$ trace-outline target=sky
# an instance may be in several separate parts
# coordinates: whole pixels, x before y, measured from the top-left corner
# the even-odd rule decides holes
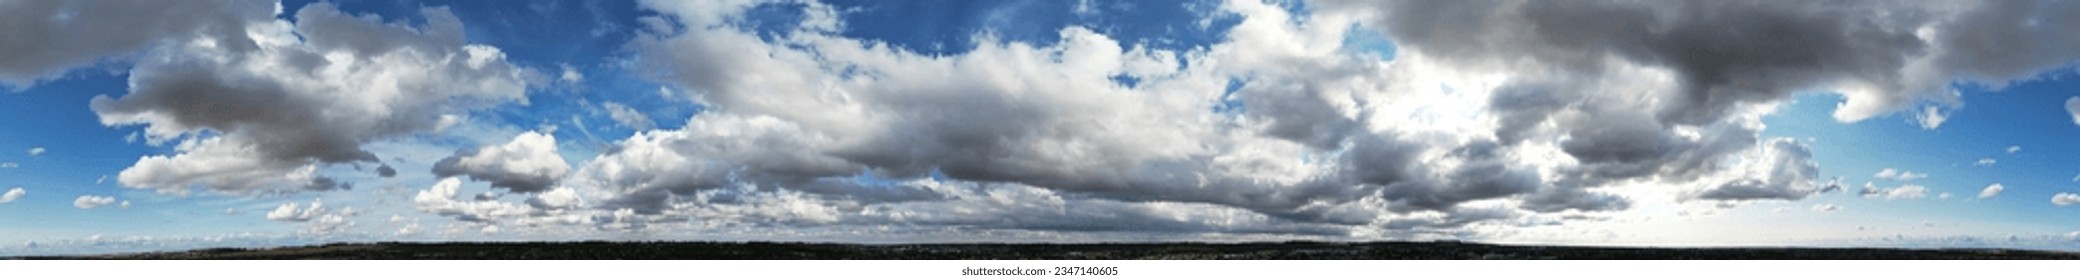
[[[1456,240],[1512,244],[1639,246],[1983,247],[2080,251],[2080,156],[2080,79],[2079,2],[2065,1],[920,1],[727,0],[723,1],[0,1],[0,168],[0,255],[86,254],[356,242],[624,240],[795,241],[867,243]]]

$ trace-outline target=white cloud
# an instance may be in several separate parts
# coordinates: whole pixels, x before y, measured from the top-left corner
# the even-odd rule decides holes
[[[14,162],[0,162],[0,169],[12,169],[19,168],[19,164]]]
[[[956,55],[924,55],[818,32],[799,32],[768,40],[733,27],[725,19],[745,8],[733,3],[645,3],[685,25],[653,28],[631,44],[657,76],[706,108],[680,129],[643,131],[579,166],[562,183],[584,209],[648,215],[693,215],[698,218],[787,216],[800,223],[845,223],[849,217],[826,210],[946,201],[951,194],[922,187],[859,187],[851,178],[865,174],[904,181],[938,175],[952,181],[1020,185],[1056,196],[1116,200],[1123,209],[1187,204],[1217,213],[1248,213],[1308,226],[1361,225],[1390,228],[1448,228],[1558,212],[1593,213],[1626,209],[1634,198],[1587,187],[1642,181],[1690,187],[1683,201],[1796,200],[1840,186],[1818,184],[1810,147],[1791,139],[1762,139],[1760,117],[1774,109],[1774,103],[1714,104],[1689,117],[1687,104],[1643,101],[1681,98],[1683,77],[1659,64],[1612,62],[1614,74],[1578,81],[1570,77],[1523,77],[1455,64],[1421,51],[1404,52],[1392,64],[1360,59],[1340,46],[1358,15],[1330,12],[1299,18],[1276,6],[1250,1],[1231,1],[1224,8],[1243,17],[1223,42],[1200,51],[1178,52],[1126,45],[1086,28],[1062,28],[1055,46],[1035,46],[982,36],[974,48]],[[563,190],[537,195],[541,205],[562,205]],[[1112,82],[1114,76],[1136,77],[1140,82],[1132,88]],[[428,205],[448,205],[444,194],[426,193]],[[1232,103],[1249,109],[1218,113],[1206,109]],[[1223,95],[1233,77],[1239,91]]]
[[[1994,183],[1989,185],[1982,190],[1977,197],[1980,199],[1986,199],[1994,197],[1998,195],[2003,192],[2005,188],[2002,184],[1998,183]]]
[[[112,204],[116,202],[113,197],[101,196],[84,195],[79,197],[73,202],[73,206],[79,209],[92,209]]]
[[[2067,206],[2076,204],[2080,204],[2080,194],[2066,193],[2061,192],[2053,196],[2051,200],[2052,203],[2058,206]]]
[[[1572,16],[1534,8],[1545,3],[1470,7],[1471,14],[1444,18],[1494,24],[1401,23],[1407,11],[1332,3],[1305,17],[1260,1],[1230,1],[1222,7],[1242,19],[1213,46],[1161,51],[1079,27],[1060,29],[1056,45],[1032,45],[979,34],[971,50],[934,56],[827,32],[795,32],[764,38],[730,24],[751,2],[643,2],[666,18],[629,44],[650,76],[704,107],[680,129],[652,130],[655,121],[622,103],[602,103],[615,122],[641,130],[572,169],[560,156],[549,133],[528,132],[502,145],[470,149],[444,161],[442,179],[411,197],[419,210],[460,219],[485,232],[531,230],[514,220],[580,218],[577,223],[623,224],[644,219],[763,224],[942,225],[1016,229],[1113,231],[1142,226],[1187,231],[1295,233],[1349,236],[1400,230],[1435,232],[1598,215],[1628,209],[1633,202],[1686,203],[1799,199],[1840,187],[1839,180],[1821,184],[1810,147],[1795,140],[1763,137],[1761,120],[1794,90],[1850,85],[1836,118],[1851,121],[1926,101],[1950,106],[1920,86],[1927,81],[2009,68],[1938,69],[1931,79],[1919,68],[1955,66],[1921,56],[1947,49],[1891,48],[1916,39],[1888,21],[1804,16],[1839,10],[1796,3],[1736,3],[1724,11],[1733,15],[1785,15],[1801,47],[1785,53],[1757,52],[1753,41],[1707,36],[1688,41],[1661,38],[1698,31],[1766,29],[1749,21],[1649,18],[1653,28],[1579,25],[1582,42],[1554,42],[1535,23]],[[381,162],[362,143],[432,131],[477,109],[521,101],[525,84],[495,48],[462,44],[459,24],[439,9],[426,10],[424,27],[343,16],[321,3],[298,13],[296,24],[267,20],[253,32],[254,50],[224,50],[182,41],[151,51],[131,77],[139,89],[119,99],[98,98],[94,107],[108,125],[143,124],[148,142],[176,142],[175,155],[146,157],[117,177],[126,186],[176,192],[197,187],[234,194],[317,185],[316,166]],[[1407,45],[1392,62],[1364,59],[1341,46],[1352,27],[1377,26]],[[337,84],[368,86],[384,78],[480,85],[466,88],[385,88],[343,95]],[[283,104],[231,104],[224,116],[168,104],[175,100],[249,101],[283,99]],[[836,8],[809,2],[802,30],[836,30]],[[1423,35],[1424,26],[1499,30],[1461,39]],[[351,225],[350,219],[303,215],[313,209],[296,205],[286,217],[315,224]],[[1701,49],[1753,58],[1732,61],[1699,59],[1668,51]],[[1922,198],[1926,188],[1910,185],[1871,193],[1888,198]],[[347,60],[348,69],[300,66],[297,56]],[[489,193],[470,200],[459,175],[490,183]],[[421,53],[392,52],[387,46],[347,38],[395,39]],[[340,107],[345,117],[301,113],[308,103]],[[1919,120],[1932,130],[1948,115],[1931,105]],[[1632,185],[1678,186],[1680,195],[1617,195],[1657,190]],[[1953,17],[1942,12],[1898,21],[1910,24]],[[1638,40],[1600,36],[1661,29]],[[1895,171],[1888,180],[1911,181],[1927,175]],[[1115,75],[1137,78],[1134,87],[1112,82]],[[1886,22],[1868,30],[1846,22]],[[1700,8],[1675,2],[1668,9],[1689,11]],[[558,78],[583,79],[568,67]],[[510,193],[533,194],[522,205]]]
[[[2023,148],[2019,146],[2011,146],[2005,149],[2006,153],[2010,154],[2014,154],[2020,152]]]
[[[1937,196],[1939,200],[1947,200],[1953,196],[1951,193],[1946,192],[1942,193],[1941,193]]]
[[[1927,178],[1927,174],[1908,171],[1903,171],[1890,168],[1886,168],[1873,175],[1874,178],[1891,181],[1912,181]]]
[[[543,191],[570,171],[570,166],[557,151],[556,140],[553,135],[530,131],[516,136],[508,143],[471,150],[465,150],[437,162],[432,171],[441,177],[468,176],[474,180],[491,182],[494,187],[520,193],[531,193]]]
[[[579,72],[574,68],[563,64],[561,73],[558,79],[567,84],[578,84],[583,82],[585,78],[583,74]]]
[[[1903,199],[1917,199],[1925,197],[1927,193],[1927,188],[1919,185],[1908,184],[1893,188],[1879,188],[1866,184],[1859,193],[1860,196],[1867,197],[1881,197],[1888,200]]]
[[[2076,125],[2080,125],[2080,97],[2069,97],[2065,103],[2065,108],[2071,116]]]
[[[1821,212],[1832,212],[1839,211],[1843,209],[1843,207],[1837,205],[1831,204],[1817,204],[1810,208],[1814,211]]]
[[[0,204],[10,203],[19,199],[25,196],[26,192],[23,188],[19,187],[15,187],[10,189],[3,194],[0,194]]]
[[[305,224],[303,228],[298,231],[299,234],[310,235],[329,235],[343,232],[356,226],[356,222],[350,219],[362,213],[352,207],[336,208],[329,208],[325,206],[321,199],[315,199],[306,205],[294,202],[287,203],[280,205],[266,214],[266,220]]]
[[[654,127],[655,122],[645,114],[632,108],[622,104],[614,102],[603,102],[603,107],[609,112],[609,116],[617,123],[625,127],[637,130],[648,130]]]
[[[322,200],[314,200],[306,206],[296,202],[291,202],[279,205],[277,208],[267,213],[266,219],[276,221],[302,222],[311,220],[327,214],[328,209],[323,206]]]
[[[39,156],[45,153],[46,149],[42,147],[34,147],[27,150],[26,153],[32,157]]]
[[[1922,112],[1916,115],[1915,122],[1922,128],[1926,130],[1934,130],[1947,120],[1949,114],[1939,110],[1939,108],[1934,106],[1926,106]]]
[[[215,39],[251,41],[247,46],[223,46],[212,40],[178,41],[150,49],[130,72],[131,93],[120,97],[96,96],[89,105],[106,126],[142,125],[149,144],[179,140],[173,155],[147,155],[117,175],[117,181],[128,187],[180,194],[197,187],[221,193],[244,194],[340,188],[344,183],[305,172],[323,164],[379,163],[379,157],[362,149],[365,142],[438,129],[444,116],[505,103],[524,103],[527,70],[506,64],[503,52],[488,46],[463,44],[462,23],[444,8],[424,8],[425,26],[387,24],[374,17],[358,17],[340,13],[331,4],[316,3],[296,12],[295,23],[270,18],[249,23],[248,32],[220,36]]]
[[[442,179],[428,189],[417,192],[412,198],[412,202],[420,211],[445,216],[453,216],[465,221],[480,221],[510,219],[529,216],[535,214],[536,210],[523,205],[493,200],[457,200],[463,182],[458,178],[450,177]]]
[[[1991,166],[1997,163],[1997,160],[1990,158],[1983,158],[1978,160],[1973,163],[1974,166]]]

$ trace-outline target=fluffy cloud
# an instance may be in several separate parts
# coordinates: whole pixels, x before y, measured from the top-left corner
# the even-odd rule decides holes
[[[303,207],[301,203],[292,202],[283,204],[266,214],[267,220],[282,221],[301,222],[310,220],[326,214],[327,210],[323,205],[322,200],[314,200],[308,204],[308,207]]]
[[[267,0],[206,0],[177,3],[158,1],[98,1],[88,2],[10,1],[0,2],[0,33],[8,34],[11,40],[0,41],[0,52],[9,54],[0,58],[0,88],[26,86],[38,80],[53,77],[66,70],[149,48],[162,43],[190,40],[199,37],[229,39],[221,42],[228,47],[249,47],[253,41],[241,39],[248,25],[271,18],[275,2]]]
[[[84,195],[74,199],[73,206],[79,209],[92,209],[113,204],[117,201],[113,197],[101,196]]]
[[[1998,195],[2003,192],[2005,188],[2002,184],[1998,183],[1993,184],[1989,185],[1982,190],[1977,197],[1980,199],[1986,199],[1991,198]]]
[[[440,177],[467,176],[474,180],[491,182],[494,187],[518,193],[531,193],[544,191],[570,171],[570,167],[558,153],[554,136],[531,131],[520,134],[505,144],[461,151],[436,163],[432,171]]]
[[[0,204],[10,203],[19,199],[26,195],[26,192],[23,188],[17,187],[10,189],[3,194],[0,194]]]
[[[2080,194],[2068,193],[2058,193],[2053,196],[2051,200],[2052,203],[2059,206],[2067,206],[2076,204],[2080,204]]]
[[[1822,185],[1812,179],[1818,176],[1819,166],[1810,160],[1811,156],[1810,148],[1789,138],[1776,138],[1765,141],[1764,148],[1752,151],[1740,158],[1749,162],[1739,165],[1748,171],[1748,175],[1712,188],[1708,188],[1698,194],[1696,198],[1722,200],[1775,199],[1790,200],[1802,199],[1808,195],[1840,189],[1837,184]]]
[[[181,139],[174,155],[144,157],[118,175],[118,181],[127,187],[182,193],[195,186],[222,193],[247,193],[304,189],[328,189],[328,179],[306,173],[317,165],[380,161],[360,145],[369,141],[437,129],[455,114],[500,103],[524,102],[526,70],[506,64],[503,54],[494,47],[464,44],[461,22],[443,8],[422,9],[426,24],[420,27],[386,23],[372,16],[358,17],[339,13],[330,4],[317,3],[297,11],[295,24],[280,19],[248,22],[247,32],[165,43],[145,53],[130,74],[131,93],[119,98],[98,95],[90,104],[103,123],[110,126],[143,125],[146,137],[153,142]]]
[[[1891,181],[1912,181],[1927,178],[1927,174],[1908,171],[1903,171],[1890,168],[1885,168],[1873,175],[1874,178]]]
[[[1344,236],[1404,234],[1600,217],[1647,202],[1735,204],[1753,200],[1797,200],[1842,188],[1838,180],[1822,183],[1809,146],[1794,139],[1762,137],[1762,119],[1794,91],[1835,90],[1848,97],[1834,115],[1845,122],[1924,105],[1914,115],[1934,129],[1954,106],[1953,79],[1998,83],[2048,65],[1949,58],[2008,58],[1975,53],[1951,31],[1965,19],[1998,22],[2001,18],[1974,14],[2002,4],[1935,5],[1677,2],[1588,2],[1566,5],[1541,2],[1325,2],[1309,16],[1258,1],[1228,1],[1220,8],[1240,21],[1212,46],[1170,51],[1118,40],[1086,27],[1063,28],[1049,45],[1007,41],[985,34],[957,55],[921,54],[888,44],[838,36],[840,11],[818,3],[779,6],[806,15],[792,30],[756,35],[732,21],[753,2],[644,2],[659,14],[629,45],[646,77],[679,89],[666,92],[703,108],[681,128],[656,130],[654,120],[625,104],[605,102],[605,115],[637,132],[574,168],[566,164],[549,135],[529,132],[500,145],[464,150],[435,164],[441,180],[411,197],[416,208],[490,231],[526,231],[542,221],[634,229],[644,222],[673,221],[699,225],[910,225],[1060,231],[1225,232]],[[440,129],[460,114],[497,104],[523,102],[527,71],[506,65],[496,49],[462,43],[459,23],[440,9],[428,9],[424,27],[344,16],[319,3],[298,13],[296,23],[265,21],[250,30],[253,47],[240,51],[185,40],[154,49],[133,73],[133,94],[95,99],[94,108],[109,125],[142,124],[150,142],[177,141],[176,155],[147,157],[117,178],[127,186],[174,192],[198,186],[222,192],[346,187],[311,170],[329,164],[381,163],[361,143]],[[1384,32],[1403,47],[1390,62],[1343,46],[1353,32]],[[1926,188],[1910,185],[1889,189],[1865,188],[1864,196],[1923,198]],[[464,195],[465,180],[488,182],[491,192]],[[1911,181],[1927,175],[1889,170],[1888,180]],[[2059,58],[2062,50],[2030,50],[2031,58]],[[2031,27],[1999,27],[2050,34]]]
[[[799,31],[769,38],[749,34],[722,19],[749,6],[729,3],[648,3],[685,25],[655,25],[632,44],[662,81],[678,86],[707,109],[679,129],[640,132],[577,168],[561,183],[575,195],[578,206],[633,215],[693,215],[697,217],[798,217],[801,224],[842,224],[858,218],[843,213],[892,205],[964,205],[963,195],[914,184],[882,184],[860,178],[915,180],[944,177],[954,185],[973,183],[1029,188],[1062,200],[1125,209],[1184,209],[1268,218],[1261,228],[1323,227],[1309,232],[1347,232],[1355,228],[1450,228],[1558,213],[1596,213],[1627,209],[1634,198],[1604,188],[1631,183],[1680,187],[1683,200],[1734,201],[1766,199],[1795,200],[1840,187],[1819,183],[1809,147],[1792,139],[1762,139],[1760,117],[1775,108],[1769,97],[1718,105],[1719,113],[1676,119],[1660,117],[1676,104],[1645,102],[1682,87],[1681,77],[1657,64],[1620,61],[1596,74],[1479,74],[1425,52],[1407,52],[1388,63],[1342,48],[1343,37],[1363,14],[1320,13],[1303,18],[1262,2],[1232,1],[1223,8],[1243,16],[1223,43],[1194,51],[1156,50],[1121,42],[1081,27],[1064,28],[1055,46],[1036,46],[981,36],[981,43],[958,55],[932,56],[815,31],[836,14],[813,2]],[[1133,86],[1112,81],[1115,76],[1136,77]],[[1222,227],[1178,226],[1218,232]]]
[[[1947,120],[1949,113],[1942,112],[1940,108],[1933,106],[1924,107],[1921,112],[1914,115],[1914,119],[1917,124],[1925,130],[1932,130],[1936,129]]]
[[[2012,154],[2017,153],[2021,151],[2023,149],[2019,146],[2011,146],[2005,149],[2005,153]]]
[[[1881,197],[1887,200],[1904,199],[1919,199],[1925,197],[1927,193],[1927,188],[1919,185],[1908,184],[1893,188],[1880,188],[1867,184],[1859,191],[1859,195],[1863,197]]]
[[[2080,125],[2080,97],[2072,97],[2067,99],[2065,103],[2065,107],[2068,112],[2071,116],[2076,125]]]
[[[354,227],[356,223],[348,219],[357,216],[361,213],[350,207],[334,209],[325,207],[322,200],[314,200],[306,205],[294,202],[282,204],[265,215],[267,220],[306,224],[304,228],[298,232],[309,235],[326,235],[342,231]]]
[[[33,147],[25,152],[32,157],[39,156],[47,151],[42,147]]]
[[[432,186],[413,195],[411,200],[417,209],[423,212],[452,217],[462,221],[488,223],[517,222],[522,223],[561,223],[566,224],[583,222],[586,217],[563,211],[578,203],[575,195],[568,189],[558,189],[541,193],[530,199],[526,205],[498,200],[492,197],[480,197],[473,199],[456,199],[460,194],[463,183],[459,178],[449,177],[440,180]]]
[[[1956,105],[1956,92],[1946,87],[1955,80],[2000,85],[2060,66],[2080,57],[2080,39],[2055,35],[2080,25],[2066,16],[2080,11],[2077,3],[1997,2],[1889,2],[1849,3],[1685,1],[1663,2],[1596,1],[1582,2],[1500,1],[1399,2],[1326,1],[1316,10],[1356,10],[1380,14],[1372,26],[1382,26],[1406,50],[1432,54],[1464,64],[1497,68],[1537,67],[1579,73],[1594,73],[1627,62],[1658,66],[1674,71],[1681,90],[1664,100],[1654,114],[1665,122],[1702,123],[1725,114],[1738,103],[1776,101],[1798,90],[1833,89],[1847,98],[1833,114],[1838,121],[1856,121],[1911,106],[1919,101]],[[1939,125],[1945,114],[1932,106],[1916,114],[1925,128]]]

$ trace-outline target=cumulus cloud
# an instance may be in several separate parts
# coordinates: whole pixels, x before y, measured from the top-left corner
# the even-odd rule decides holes
[[[1897,170],[1892,168],[1885,168],[1873,175],[1873,177],[1881,180],[1894,181],[1912,181],[1927,178],[1927,174],[1908,171]]]
[[[1874,197],[1881,197],[1887,200],[1906,199],[1919,199],[1925,197],[1928,191],[1926,187],[1912,184],[1907,184],[1892,188],[1880,188],[1867,184],[1858,192],[1860,196],[1869,198]]]
[[[1727,113],[1736,104],[1777,100],[1799,90],[1830,89],[1846,97],[1833,114],[1838,121],[1853,122],[1925,102],[1957,105],[1956,92],[1946,87],[1955,80],[2000,86],[2063,65],[2080,57],[2080,40],[2056,34],[2080,25],[2066,16],[2080,11],[2080,4],[2021,2],[1892,2],[1848,3],[1683,1],[1665,2],[1596,1],[1584,2],[1500,1],[1401,2],[1326,1],[1316,10],[1360,10],[1380,14],[1373,26],[1382,26],[1405,50],[1432,54],[1470,65],[1500,68],[1536,67],[1589,74],[1625,62],[1658,66],[1674,71],[1681,90],[1668,97],[1655,115],[1666,121],[1695,124]],[[1939,125],[1947,113],[1927,106],[1915,118],[1927,129]]]
[[[578,222],[579,216],[551,216],[562,213],[576,203],[570,190],[561,189],[540,193],[526,205],[491,199],[458,199],[463,183],[459,178],[450,177],[441,179],[432,186],[413,195],[411,200],[417,209],[422,212],[457,218],[461,221],[490,223],[505,222],[556,222],[571,223]],[[523,219],[531,219],[534,221],[518,221]]]
[[[1986,199],[1991,198],[1998,195],[2003,192],[2005,188],[2002,184],[1998,183],[1993,184],[1989,185],[1982,190],[1977,197],[1980,199]]]
[[[101,196],[84,195],[74,199],[73,206],[79,209],[92,209],[113,204],[117,201],[113,197]]]
[[[1928,106],[1914,117],[1916,124],[1925,130],[1932,130],[1936,129],[1947,120],[1949,113],[1941,111],[1938,107],[1932,106]]]
[[[85,66],[117,56],[140,51],[162,43],[190,40],[198,37],[220,39],[217,43],[229,48],[250,48],[253,42],[242,38],[247,26],[257,21],[265,21],[272,16],[275,2],[266,0],[206,0],[179,3],[156,1],[105,1],[83,2],[21,1],[0,2],[0,32],[14,39],[0,42],[0,52],[9,54],[0,58],[0,87],[23,87],[40,80],[54,77],[69,69]]]
[[[353,227],[357,224],[349,219],[359,215],[360,212],[351,207],[337,208],[327,208],[321,200],[315,199],[306,205],[292,201],[281,205],[266,214],[266,220],[305,224],[304,228],[299,230],[300,234],[315,235],[327,235],[343,231]]]
[[[637,215],[694,215],[705,218],[787,216],[804,223],[836,223],[869,218],[830,214],[830,209],[973,202],[923,185],[863,183],[860,177],[900,180],[943,178],[958,183],[1000,184],[1046,192],[1037,198],[1099,203],[1122,209],[1186,208],[1267,217],[1266,227],[1311,225],[1343,232],[1345,226],[1402,229],[1455,227],[1548,213],[1593,213],[1628,209],[1632,199],[1601,188],[1638,181],[1680,188],[1686,200],[1731,201],[1766,199],[1794,200],[1841,187],[1817,182],[1810,148],[1792,139],[1763,139],[1759,119],[1774,107],[1767,98],[1720,106],[1721,114],[1679,119],[1660,118],[1670,105],[1642,101],[1679,88],[1680,78],[1652,63],[1618,63],[1595,74],[1562,74],[1501,79],[1453,75],[1452,60],[1412,51],[1390,65],[1341,48],[1344,34],[1363,20],[1356,15],[1331,13],[1299,18],[1278,7],[1251,1],[1232,1],[1223,8],[1243,16],[1224,42],[1199,51],[1158,50],[1119,42],[1083,27],[1065,28],[1051,47],[1001,41],[983,34],[973,48],[956,55],[925,55],[821,32],[795,32],[768,38],[745,32],[724,19],[749,7],[738,3],[647,3],[684,25],[655,25],[632,44],[659,79],[682,89],[706,108],[680,129],[642,131],[578,167],[558,185],[571,190],[542,193],[528,202],[538,209],[577,207]],[[811,2],[800,30],[826,30],[834,11]],[[425,193],[427,209],[449,209],[450,185],[446,181]],[[1134,86],[1114,82],[1114,76],[1136,77]]]
[[[435,174],[442,177],[467,176],[474,180],[491,182],[494,187],[518,193],[531,193],[544,191],[570,171],[570,167],[557,152],[555,136],[531,131],[516,136],[508,143],[471,150],[465,150],[437,162],[432,169]]]
[[[267,220],[280,221],[301,222],[310,220],[326,214],[327,210],[323,205],[322,200],[314,200],[305,207],[302,203],[292,202],[283,204],[266,214]]]
[[[326,2],[306,6],[295,14],[296,22],[269,19],[247,22],[246,32],[164,43],[147,51],[130,73],[130,93],[121,97],[96,96],[90,104],[103,124],[113,126],[142,125],[148,142],[178,141],[175,154],[145,156],[118,175],[118,181],[127,187],[179,193],[198,187],[222,193],[246,193],[306,189],[333,189],[320,184],[330,180],[305,172],[321,164],[379,162],[378,157],[360,147],[364,142],[433,130],[454,114],[501,103],[524,102],[525,69],[508,65],[498,48],[463,43],[462,24],[444,8],[423,8],[426,25],[387,24],[377,17],[345,15]]]
[[[2061,192],[2053,196],[2051,200],[2052,203],[2058,206],[2068,206],[2076,204],[2080,204],[2080,194],[2066,193]]]
[[[2080,97],[2071,97],[2066,100],[2065,105],[2065,109],[2071,116],[2076,125],[2080,125]]]
[[[19,187],[15,187],[10,189],[3,194],[0,194],[0,204],[10,203],[19,199],[25,196],[26,192],[23,188]]]
[[[1996,84],[2049,66],[2035,59],[2063,57],[2064,49],[2033,49],[2020,54],[1973,54],[1954,30],[1969,18],[1997,30],[2052,34],[2060,30],[2000,25],[2002,18],[1975,14],[2004,4],[1847,4],[1741,2],[1325,2],[1309,16],[1258,1],[1228,1],[1219,9],[1240,19],[1215,45],[1171,51],[1120,41],[1086,27],[1061,28],[1050,45],[1008,41],[983,33],[963,53],[936,55],[839,35],[842,11],[816,2],[778,7],[804,11],[802,22],[775,34],[752,34],[733,20],[755,3],[643,2],[661,15],[629,44],[647,78],[675,87],[659,91],[703,107],[680,128],[656,130],[654,120],[623,103],[603,102],[606,115],[640,131],[574,167],[566,164],[548,133],[527,132],[504,144],[463,150],[434,164],[439,181],[411,197],[416,209],[466,221],[485,232],[529,230],[528,222],[591,224],[618,229],[649,221],[771,225],[910,225],[1066,231],[1236,232],[1343,236],[1552,221],[1627,210],[1638,200],[1726,204],[1754,200],[1797,200],[1841,188],[1840,179],[1822,183],[1809,146],[1794,139],[1762,137],[1762,119],[1794,91],[1833,90],[1847,97],[1834,117],[1851,122],[1909,107],[1932,129],[1956,107],[1954,92],[1941,88],[1958,79]],[[424,27],[345,15],[316,3],[288,21],[259,20],[245,50],[185,40],[151,48],[133,73],[131,95],[97,98],[92,106],[108,125],[144,125],[147,143],[175,142],[174,155],[146,157],[117,177],[126,186],[173,192],[198,187],[232,194],[279,189],[345,189],[344,182],[314,175],[317,165],[380,163],[361,143],[434,130],[471,110],[524,101],[527,70],[507,65],[496,48],[462,43],[461,25],[442,9],[424,9]],[[1404,47],[1390,62],[1343,47],[1352,32],[1384,32]],[[1890,199],[1924,197],[1924,186],[1860,191]],[[303,214],[320,208],[295,205],[284,221],[351,221]],[[1887,181],[1913,181],[1927,175],[1888,169]],[[487,182],[492,192],[464,195],[465,180]]]
[[[1741,159],[1751,162],[1740,165],[1749,172],[1746,176],[1721,184],[1717,187],[1704,189],[1697,197],[1704,199],[1729,200],[1769,199],[1797,200],[1812,194],[1839,189],[1838,183],[1831,183],[1824,185],[1814,181],[1819,172],[1819,166],[1811,160],[1811,152],[1808,146],[1787,138],[1776,138],[1765,141],[1764,148],[1752,151]]]

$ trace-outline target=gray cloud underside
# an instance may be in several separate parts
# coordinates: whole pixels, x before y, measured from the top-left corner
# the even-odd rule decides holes
[[[924,55],[876,42],[840,37],[843,13],[820,3],[789,7],[807,15],[793,30],[771,38],[748,33],[729,20],[753,4],[712,1],[643,3],[659,14],[629,46],[646,75],[707,108],[677,129],[643,130],[574,167],[562,165],[553,144],[495,154],[491,146],[458,153],[432,170],[443,177],[464,177],[527,196],[524,202],[461,199],[462,179],[448,178],[412,197],[418,210],[491,225],[581,225],[627,229],[658,222],[803,226],[907,226],[1095,232],[1250,233],[1328,236],[1395,236],[1487,226],[1531,226],[1627,211],[1642,201],[1796,200],[1842,189],[1839,182],[1820,182],[1810,147],[1793,139],[1761,137],[1761,118],[1794,92],[1831,91],[1846,97],[1833,117],[1852,122],[1917,106],[1957,106],[1951,81],[1999,85],[2067,65],[2080,55],[2080,38],[2059,35],[2080,26],[2080,5],[2066,2],[1483,1],[1321,2],[1304,18],[1256,1],[1229,1],[1219,11],[1243,19],[1213,46],[1184,50],[1153,49],[1079,27],[1061,29],[1059,44],[1038,46],[980,35],[974,48],[958,55]],[[425,9],[426,25],[414,26],[346,15],[318,3],[297,12],[295,24],[236,11],[178,20],[139,16],[164,28],[207,31],[237,26],[250,32],[115,32],[102,50],[12,42],[0,46],[39,56],[0,61],[0,81],[22,85],[111,54],[141,53],[128,96],[96,98],[91,106],[107,125],[142,125],[153,142],[178,141],[175,155],[145,157],[117,178],[126,186],[176,192],[197,186],[224,193],[340,189],[351,185],[309,171],[323,165],[380,162],[360,145],[399,136],[437,131],[458,113],[524,101],[531,70],[508,65],[497,49],[463,42],[461,22],[441,8]],[[1349,29],[1386,34],[1400,49],[1392,62],[1343,47]],[[631,129],[655,125],[645,115],[613,103],[607,114]],[[40,30],[88,31],[107,26],[9,18]],[[70,5],[7,2],[36,13],[78,8]],[[367,87],[374,77],[405,77],[394,85]],[[1133,87],[1112,82],[1115,75],[1136,77]],[[186,34],[211,40],[154,37],[150,34]],[[493,165],[517,161],[557,164]]]

